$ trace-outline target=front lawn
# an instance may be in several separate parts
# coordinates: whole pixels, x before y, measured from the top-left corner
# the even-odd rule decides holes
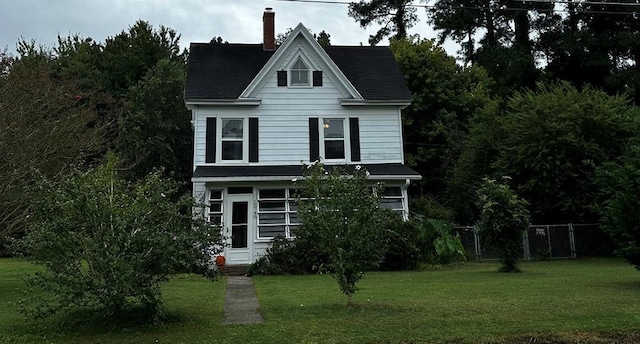
[[[146,325],[130,322],[125,325],[109,325],[86,314],[61,315],[48,320],[26,321],[16,310],[23,286],[18,277],[25,271],[34,271],[31,266],[19,260],[0,259],[0,343],[46,342],[65,343],[104,342],[133,343],[145,342],[174,343],[312,343],[316,342],[339,343],[459,342],[544,343],[564,342],[589,343],[626,342],[631,343],[640,341],[640,274],[624,261],[609,259],[524,263],[520,274],[496,274],[497,263],[469,263],[453,268],[444,268],[437,271],[395,272],[374,272],[367,274],[354,298],[355,307],[346,307],[346,297],[339,292],[337,285],[329,275],[253,277],[266,323],[257,325],[221,325],[225,280],[213,282],[191,275],[179,275],[163,287],[167,318],[163,324]]]

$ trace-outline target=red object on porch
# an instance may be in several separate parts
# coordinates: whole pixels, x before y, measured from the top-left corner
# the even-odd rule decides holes
[[[224,256],[220,255],[216,257],[215,261],[216,265],[222,267],[220,266],[225,266],[226,260]]]

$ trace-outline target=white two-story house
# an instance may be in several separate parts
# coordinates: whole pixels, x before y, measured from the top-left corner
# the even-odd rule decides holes
[[[185,94],[185,104],[192,112],[194,135],[193,193],[196,200],[204,204],[206,213],[210,220],[220,224],[229,242],[224,252],[227,265],[242,265],[254,262],[265,250],[274,236],[293,237],[298,224],[293,193],[294,181],[302,175],[305,165],[318,160],[328,166],[341,165],[347,170],[361,164],[369,171],[372,182],[384,181],[385,191],[382,205],[408,215],[407,188],[411,180],[421,178],[417,173],[403,164],[403,150],[401,110],[410,104],[410,93],[391,51],[386,47],[352,46],[320,46],[303,25],[299,24],[281,45],[276,46],[274,36],[274,13],[268,8],[264,14],[264,44],[225,44],[191,43]]]

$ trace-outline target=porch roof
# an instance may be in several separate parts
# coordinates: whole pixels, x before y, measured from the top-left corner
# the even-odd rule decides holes
[[[251,166],[198,166],[194,172],[192,181],[197,182],[230,181],[289,181],[295,178],[299,178],[303,175],[306,165],[278,165],[274,166],[256,165]],[[337,165],[325,165],[326,170],[331,170],[337,167],[343,168],[347,173],[351,173],[355,170],[356,166],[361,166],[367,169],[370,174],[369,178],[376,180],[402,180],[409,179],[416,180],[422,178],[417,172],[406,166],[400,163],[389,163],[387,164],[359,164]]]

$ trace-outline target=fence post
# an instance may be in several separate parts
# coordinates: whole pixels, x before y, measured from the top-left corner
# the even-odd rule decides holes
[[[547,238],[548,243],[549,259],[551,260],[553,259],[552,248],[550,234],[550,226],[548,225],[546,225]]]
[[[574,259],[578,258],[577,257],[575,243],[575,239],[574,228],[572,223],[569,223],[569,234],[571,253],[571,257]]]
[[[476,230],[475,224],[472,228],[473,228],[474,238],[475,249],[476,259],[477,261],[481,261],[482,260],[481,253],[480,241],[478,232]]]
[[[524,257],[526,261],[530,261],[531,259],[530,255],[529,238],[528,233],[528,229],[524,232],[523,239],[523,243]]]

